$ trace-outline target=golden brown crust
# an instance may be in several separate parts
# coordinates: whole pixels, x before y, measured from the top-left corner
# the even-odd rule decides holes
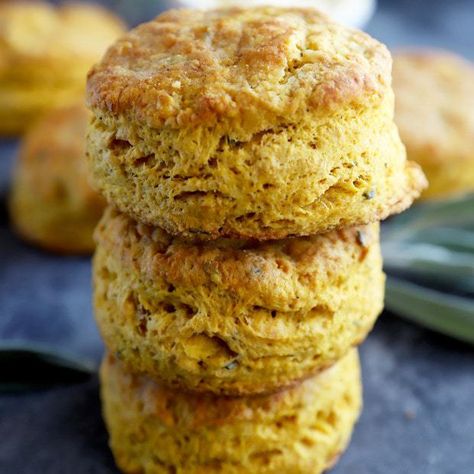
[[[365,338],[382,308],[384,285],[378,236],[378,224],[359,228],[349,228],[318,236],[269,242],[233,241],[221,239],[206,243],[190,243],[170,236],[161,230],[136,223],[113,209],[108,209],[96,231],[98,246],[94,261],[95,307],[97,321],[108,348],[134,370],[144,371],[168,384],[191,390],[230,394],[260,393],[278,390],[325,368]]]
[[[314,9],[285,9],[262,7],[253,9],[237,9],[203,11],[183,10],[169,11],[131,31],[114,45],[88,76],[88,97],[90,106],[94,109],[155,127],[168,126],[174,128],[217,126],[224,128],[234,137],[256,132],[283,122],[294,122],[309,110],[317,110],[319,114],[345,105],[379,101],[390,88],[391,57],[384,46],[363,33],[339,26]]]
[[[87,110],[82,104],[68,107],[51,112],[33,127],[25,137],[21,147],[14,175],[10,200],[10,212],[13,225],[19,234],[28,241],[52,251],[63,253],[91,253],[95,247],[92,237],[93,230],[103,211],[105,201],[89,186],[89,175],[85,158],[85,130],[89,115]]]
[[[205,472],[233,474],[256,472],[263,474],[277,473],[300,474],[308,472],[319,474],[344,450],[359,412],[361,403],[360,375],[357,354],[355,349],[329,370],[290,389],[268,396],[230,398],[182,393],[170,390],[142,376],[132,374],[117,360],[109,356],[102,364],[101,373],[104,413],[110,435],[111,446],[119,467],[126,472],[141,472],[145,474],[159,474],[173,472],[177,474],[201,474]]]
[[[46,110],[76,102],[84,93],[86,72],[99,59],[106,47],[124,31],[124,25],[116,16],[97,6],[72,3],[57,7],[45,2],[21,2],[0,3],[0,134],[14,134],[22,131],[33,122]]]
[[[414,50],[398,52],[394,59],[394,86],[396,93],[396,118],[402,139],[406,145],[409,158],[421,164],[427,175],[430,185],[423,197],[437,197],[469,191],[474,191],[474,95],[474,68],[473,64],[451,53],[441,51]]]

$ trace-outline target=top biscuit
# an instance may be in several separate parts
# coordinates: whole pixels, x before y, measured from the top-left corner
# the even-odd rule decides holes
[[[133,30],[111,47],[102,60],[88,75],[88,102],[95,115],[89,131],[89,154],[97,186],[111,202],[137,219],[165,228],[169,233],[214,238],[221,236],[268,239],[322,232],[338,226],[365,223],[383,218],[408,206],[422,185],[423,177],[417,168],[406,164],[404,152],[393,122],[393,94],[391,88],[391,57],[385,47],[365,34],[336,24],[314,9],[253,8],[207,11],[180,10],[168,12]]]
[[[427,191],[423,194],[424,198],[442,197],[463,192],[474,191],[474,68],[473,64],[451,53],[440,51],[413,50],[400,52],[394,56],[394,86],[396,93],[396,118],[402,139],[406,145],[409,158],[421,164],[428,177],[430,185]]]

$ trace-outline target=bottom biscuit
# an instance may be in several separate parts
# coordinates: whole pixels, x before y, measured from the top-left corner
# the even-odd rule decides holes
[[[105,357],[101,370],[103,411],[110,436],[110,445],[118,465],[124,472],[149,474],[252,473],[319,474],[332,465],[347,445],[361,408],[361,388],[359,363],[357,351],[353,350],[332,367],[290,389],[271,395],[235,398],[173,391],[141,375],[136,375],[125,370],[121,362],[111,356]]]

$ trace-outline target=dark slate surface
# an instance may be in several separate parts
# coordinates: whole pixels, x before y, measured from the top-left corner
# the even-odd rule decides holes
[[[454,474],[474,472],[474,349],[404,322],[386,313],[381,319],[361,351],[363,361],[365,392],[365,409],[349,449],[333,472],[337,474]],[[90,306],[90,265],[88,259],[53,257],[20,243],[7,229],[3,203],[16,144],[4,141],[0,147],[0,193],[2,204],[0,215],[0,340],[32,342],[98,362],[102,348],[92,318]],[[106,442],[106,435],[100,416],[97,381],[95,377],[87,383],[25,394],[0,396],[0,473],[97,474],[116,473]],[[470,0],[441,1],[385,0],[367,30],[390,45],[420,44],[451,48],[472,58],[474,53],[474,2]],[[131,10],[123,2],[117,2],[122,11]],[[143,19],[143,15],[135,14],[130,22]],[[150,8],[156,13],[156,2],[149,2]]]

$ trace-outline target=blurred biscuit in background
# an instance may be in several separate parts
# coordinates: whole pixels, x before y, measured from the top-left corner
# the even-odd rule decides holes
[[[125,29],[123,24],[117,17],[100,7],[76,3],[57,7],[44,2],[2,2],[0,6],[0,135],[16,135],[23,131],[46,110],[74,102],[83,96],[87,71],[101,57],[108,45],[114,41]]]
[[[319,474],[335,463],[347,444],[361,408],[361,385],[358,355],[355,349],[329,369],[287,390],[270,395],[250,397],[217,397],[210,394],[192,394],[166,388],[157,381],[127,371],[121,362],[111,356],[106,357],[101,368],[101,392],[106,423],[110,434],[110,444],[118,465],[124,473],[184,473],[188,474],[217,473],[236,474],[241,473],[258,474],[283,473],[287,474],[308,473]]]
[[[428,51],[415,50],[399,52],[395,55],[393,77],[396,96],[396,119],[402,139],[406,146],[409,159],[421,164],[429,180],[429,187],[423,194],[423,198],[436,198],[474,191],[474,69],[473,64],[453,54],[442,51]]]
[[[13,178],[10,200],[10,211],[12,223],[15,229],[24,239],[41,247],[61,253],[89,253],[93,251],[94,245],[92,236],[94,228],[102,213],[104,205],[103,200],[89,185],[87,163],[85,159],[85,131],[89,113],[81,103],[52,111],[43,118],[27,133],[22,144]]]

